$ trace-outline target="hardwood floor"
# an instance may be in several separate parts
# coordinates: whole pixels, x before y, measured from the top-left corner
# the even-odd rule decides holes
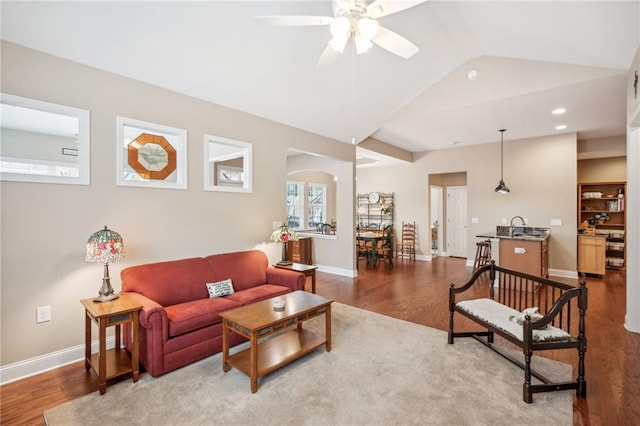
[[[625,309],[625,272],[607,270],[604,279],[586,278],[589,294],[589,307],[587,313],[587,328],[588,348],[586,358],[587,400],[579,400],[574,397],[574,425],[637,425],[640,418],[640,335],[626,331],[623,326]],[[318,272],[317,293],[334,299],[339,302],[443,330],[448,327],[448,288],[450,283],[461,284],[471,275],[471,268],[465,266],[465,259],[451,258],[437,258],[430,262],[395,260],[393,269],[384,263],[376,269],[367,269],[362,261],[358,278],[353,279]],[[44,425],[42,413],[47,409],[98,390],[97,377],[93,372],[85,373],[83,361],[0,387],[0,425]],[[577,366],[575,351],[549,351],[542,355]],[[577,280],[557,279],[574,285]]]

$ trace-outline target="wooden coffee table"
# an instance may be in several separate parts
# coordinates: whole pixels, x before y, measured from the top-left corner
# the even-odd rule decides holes
[[[298,291],[223,312],[219,315],[223,318],[223,371],[227,372],[233,366],[251,378],[251,393],[257,392],[259,378],[311,352],[324,344],[327,352],[331,351],[331,300],[315,294],[302,291]],[[249,348],[231,355],[229,353],[229,332],[234,332],[248,338],[250,343]],[[325,336],[302,328],[302,322],[325,314]],[[276,311],[273,307],[273,299],[285,299],[286,305],[283,311]],[[276,333],[280,333],[268,339],[263,339]],[[286,331],[289,327],[293,330]]]

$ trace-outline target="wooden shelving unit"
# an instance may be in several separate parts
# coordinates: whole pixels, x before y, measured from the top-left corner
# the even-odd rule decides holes
[[[626,264],[626,219],[625,206],[626,182],[591,182],[578,184],[578,224],[591,220],[595,229],[595,235],[606,237],[606,267],[618,269],[624,268]],[[607,216],[607,220],[598,220],[598,216]],[[577,253],[580,258],[580,245]]]
[[[372,227],[382,230],[385,226],[394,224],[394,193],[383,193],[379,192],[375,197],[371,197],[373,193],[358,194],[356,199],[357,211],[356,226],[360,229],[366,229]],[[377,201],[373,202],[376,198]]]

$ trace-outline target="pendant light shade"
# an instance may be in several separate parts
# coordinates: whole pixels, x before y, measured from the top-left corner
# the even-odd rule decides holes
[[[507,129],[500,129],[501,137],[501,178],[498,185],[495,189],[495,192],[503,194],[509,193],[510,191],[509,189],[504,182],[503,177],[503,139],[504,133]]]

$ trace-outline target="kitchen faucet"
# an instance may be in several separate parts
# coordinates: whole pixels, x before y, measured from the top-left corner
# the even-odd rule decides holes
[[[514,224],[514,220],[517,218],[520,219],[522,226],[525,226],[526,224],[526,223],[523,217],[519,216],[513,216],[511,219],[510,223],[510,227],[509,234],[512,235],[513,235]]]

